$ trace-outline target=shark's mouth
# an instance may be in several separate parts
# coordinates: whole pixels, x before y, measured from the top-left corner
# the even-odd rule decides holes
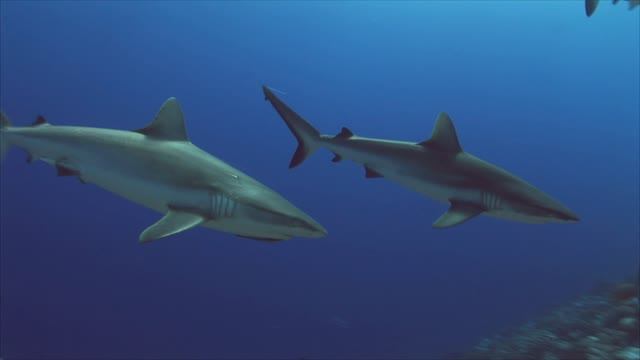
[[[538,210],[540,214],[535,214],[541,216],[560,220],[570,222],[576,222],[580,220],[578,216],[570,212],[565,212],[549,208],[542,206],[533,205],[532,208]]]

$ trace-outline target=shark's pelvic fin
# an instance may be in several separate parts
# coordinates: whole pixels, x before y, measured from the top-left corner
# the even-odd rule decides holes
[[[340,155],[336,153],[334,153],[334,158],[330,161],[335,162],[339,162],[343,160],[343,157]]]
[[[206,221],[206,219],[201,215],[170,208],[166,216],[142,232],[139,239],[139,243],[145,243],[182,232],[197,226]]]
[[[457,153],[462,151],[455,128],[452,121],[447,113],[441,112],[436,120],[431,137],[427,140],[419,144],[421,145],[437,149],[446,152]]]
[[[365,165],[364,167],[365,169],[365,177],[368,178],[381,178],[384,176],[379,173]]]
[[[181,108],[177,100],[174,97],[170,98],[163,104],[155,118],[147,127],[133,131],[161,140],[178,141],[189,141]]]
[[[469,220],[485,211],[485,208],[477,204],[466,202],[451,201],[451,206],[449,210],[434,222],[432,226],[435,228],[446,228],[458,225]]]
[[[348,129],[349,128],[344,127],[340,130],[342,131],[334,137],[337,138],[347,139],[350,138],[354,136],[353,132]]]

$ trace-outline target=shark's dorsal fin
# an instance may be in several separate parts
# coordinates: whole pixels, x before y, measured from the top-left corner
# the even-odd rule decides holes
[[[37,117],[31,125],[32,126],[38,126],[48,124],[47,120],[41,115],[38,115]]]
[[[150,242],[161,238],[182,232],[197,226],[206,221],[206,218],[198,214],[180,210],[180,209],[169,208],[169,210],[165,216],[157,222],[149,227],[140,235],[139,242],[144,243]]]
[[[441,112],[436,120],[436,122],[431,137],[427,140],[420,143],[420,145],[437,149],[441,151],[456,153],[461,152],[462,149],[459,143],[456,131],[452,121],[447,113]]]
[[[473,203],[467,202],[463,202],[452,200],[451,202],[451,206],[448,211],[435,221],[432,226],[435,228],[446,228],[458,225],[469,220],[487,210],[483,206]]]
[[[340,138],[345,139],[353,137],[354,135],[352,131],[345,127],[342,127],[341,132],[334,137],[336,138]]]
[[[177,100],[174,97],[170,98],[163,104],[155,118],[147,127],[133,131],[161,140],[180,141],[189,141],[185,126],[182,110]]]

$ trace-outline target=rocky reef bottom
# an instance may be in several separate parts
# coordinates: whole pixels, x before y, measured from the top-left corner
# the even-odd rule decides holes
[[[553,360],[640,360],[640,305],[639,301],[640,285],[638,278],[620,283],[601,285],[591,293],[553,310],[537,320],[529,322],[509,331],[483,340],[469,352],[448,357],[452,359],[479,360],[483,359],[510,360],[522,359]]]

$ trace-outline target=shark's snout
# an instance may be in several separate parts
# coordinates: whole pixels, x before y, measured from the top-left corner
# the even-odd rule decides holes
[[[566,211],[559,212],[557,215],[558,218],[566,222],[576,222],[580,221],[580,217],[576,214],[570,210],[564,210]]]
[[[295,222],[294,227],[303,229],[304,231],[308,231],[308,235],[305,237],[316,238],[320,238],[325,236],[329,233],[324,227],[314,220],[310,218],[302,219],[296,218]]]
[[[542,210],[546,213],[546,217],[548,217],[558,222],[566,222],[570,223],[579,221],[580,217],[575,213],[571,210],[563,205],[557,204],[554,206],[547,207]]]
[[[282,217],[287,219],[285,232],[287,236],[292,237],[317,238],[321,238],[327,235],[328,231],[321,225],[305,213],[298,211],[296,215],[280,214]]]
[[[267,237],[277,239],[304,238],[321,238],[328,234],[327,230],[310,216],[287,201],[283,198],[276,196],[270,196],[262,199],[252,198],[243,205],[247,216],[251,218],[259,232],[259,237]]]

